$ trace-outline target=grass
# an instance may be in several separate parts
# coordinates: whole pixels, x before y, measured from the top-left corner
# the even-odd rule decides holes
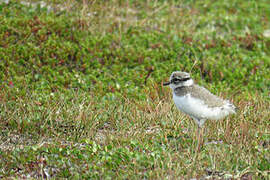
[[[21,4],[15,1],[0,4],[0,129],[0,178],[51,178],[132,179],[180,179],[203,178],[238,179],[242,178],[265,179],[270,178],[270,153],[269,149],[270,139],[269,108],[270,40],[266,33],[269,28],[270,7],[266,0],[252,1],[149,1],[68,1],[46,1],[46,7],[31,0],[31,8],[25,1]],[[196,151],[195,124],[191,119],[177,110],[172,101],[170,89],[160,86],[174,70],[190,71],[197,83],[206,87],[212,92],[232,101],[239,109],[238,114],[217,122],[206,121],[205,144],[200,153]]]

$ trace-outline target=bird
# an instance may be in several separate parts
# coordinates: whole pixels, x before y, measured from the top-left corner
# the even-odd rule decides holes
[[[198,129],[200,132],[203,127],[206,120],[220,120],[231,114],[236,114],[236,107],[232,103],[217,96],[213,94],[205,88],[194,83],[194,82],[189,73],[180,71],[174,71],[171,75],[169,81],[163,83],[164,87],[169,85],[172,90],[173,98],[175,104],[178,109],[191,117],[195,122],[198,126]],[[198,132],[198,149],[200,149],[200,136],[202,135]]]

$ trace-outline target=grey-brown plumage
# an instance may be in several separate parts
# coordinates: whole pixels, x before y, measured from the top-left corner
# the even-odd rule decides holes
[[[180,96],[184,96],[188,94],[190,94],[192,97],[197,98],[201,100],[209,107],[220,107],[224,105],[225,105],[226,102],[222,99],[216,96],[211,93],[206,89],[195,84],[194,84],[190,86],[183,86],[175,88],[174,91],[175,95]]]

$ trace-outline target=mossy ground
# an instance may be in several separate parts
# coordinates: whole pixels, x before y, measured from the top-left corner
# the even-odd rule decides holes
[[[106,1],[69,1],[20,1],[11,1],[7,4],[0,1],[0,129],[0,177],[57,178],[136,179],[229,178],[243,178],[266,179],[270,177],[270,125],[269,121],[270,53],[270,5],[268,0],[250,1],[129,1],[114,0]],[[172,101],[170,89],[161,85],[174,70],[189,71],[198,84],[203,85],[215,94],[232,101],[239,109],[237,114],[219,122],[206,122],[205,144],[200,152],[196,152],[196,127],[192,120],[177,110]]]

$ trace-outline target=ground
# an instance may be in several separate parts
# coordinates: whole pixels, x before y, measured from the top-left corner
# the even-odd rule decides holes
[[[267,0],[249,1],[204,1],[200,0],[196,1],[131,1],[112,0],[104,1],[77,1],[73,0],[61,1],[26,1],[0,0],[0,168],[0,178],[53,178],[130,179],[270,179],[270,133],[269,112],[270,62],[270,5]],[[162,86],[174,70],[189,71],[196,83],[205,87],[215,94],[231,101],[239,108],[237,114],[220,121],[207,121],[205,125],[204,144],[200,152],[196,151],[196,125],[192,119],[178,111],[173,103],[170,89]]]

